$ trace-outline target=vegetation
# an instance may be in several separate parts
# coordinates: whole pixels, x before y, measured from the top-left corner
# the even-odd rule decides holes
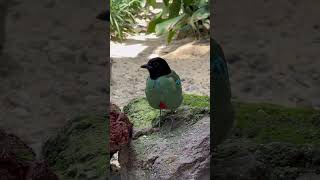
[[[177,34],[182,32],[189,33],[191,32],[198,37],[209,33],[210,25],[210,17],[209,0],[163,0],[161,12],[155,15],[155,17],[148,23],[147,32],[150,33],[155,33],[160,36],[161,35],[167,35],[167,41],[170,43]],[[111,0],[110,5],[110,27],[111,37],[119,40],[123,40],[126,36],[126,35],[134,32],[134,26],[136,22],[137,14],[143,11],[143,9],[151,7],[157,7],[156,0]]]
[[[111,37],[114,38],[121,40],[125,38],[126,34],[131,33],[133,32],[134,24],[136,23],[135,19],[135,15],[139,13],[141,11],[142,7],[142,0],[111,0],[110,3],[110,27]]]
[[[175,35],[180,32],[183,31],[187,32],[191,31],[200,37],[203,32],[209,33],[210,25],[210,13],[209,4],[208,0],[163,0],[162,11],[158,14],[149,23],[148,27],[147,32],[151,33],[155,32],[158,35],[167,35],[167,41],[170,43]],[[155,0],[147,0],[147,4],[154,7],[156,3],[155,4]]]

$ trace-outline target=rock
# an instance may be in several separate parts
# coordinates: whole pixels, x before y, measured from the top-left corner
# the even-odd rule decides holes
[[[47,166],[45,161],[39,161],[35,160],[35,154],[30,147],[29,147],[22,141],[17,137],[15,135],[9,134],[0,129],[0,174],[1,180],[58,180],[57,175]]]
[[[214,170],[212,176],[214,179],[225,180],[229,179],[250,180],[267,180],[271,179],[284,180],[294,180],[305,177],[312,177],[308,174],[315,174],[320,165],[316,160],[319,153],[320,149],[315,146],[305,145],[300,145],[281,142],[262,144],[257,144],[249,140],[241,139],[230,139],[218,147],[213,154],[213,162]]]
[[[124,146],[128,144],[129,143],[132,136],[132,131],[133,125],[129,120],[126,114],[122,113],[119,107],[114,104],[111,104],[110,119],[110,134],[109,138],[110,146],[110,154],[111,156],[118,151]]]
[[[68,122],[63,129],[44,143],[42,150],[42,154],[50,167],[54,168],[61,179],[95,180],[105,180],[108,169],[108,159],[109,159],[107,135],[108,135],[108,128],[106,122],[108,117],[100,115],[90,115],[76,118]]]
[[[310,108],[301,108],[285,107],[277,105],[264,103],[246,103],[233,101],[233,105],[235,112],[236,125],[232,132],[232,136],[214,149],[212,166],[214,167],[211,176],[214,179],[228,180],[228,179],[251,180],[267,180],[271,179],[284,180],[296,180],[297,178],[310,177],[306,174],[317,174],[320,168],[320,148],[319,150],[320,139],[318,135],[320,133],[318,119],[319,119],[320,111]]]
[[[142,179],[186,179],[202,179],[209,175],[210,155],[210,131],[209,102],[209,98],[205,96],[185,95],[183,104],[179,107],[175,113],[169,114],[164,112],[163,119],[164,122],[159,132],[154,132],[151,134],[141,136],[136,139],[132,140],[128,148],[122,148],[119,153],[119,158],[121,179],[125,180]],[[124,110],[128,115],[129,119],[133,122],[135,131],[146,128],[152,128],[158,120],[159,111],[150,107],[144,98],[134,100],[127,105]],[[170,122],[169,118],[173,120],[172,128],[170,131]]]
[[[18,161],[17,158],[13,152],[8,150],[9,149],[2,149],[0,153],[1,153],[0,158],[0,175],[1,179],[6,180],[24,180],[24,174],[25,174],[27,170],[27,166],[25,164],[25,166]]]
[[[267,180],[268,170],[266,166],[261,162],[255,156],[250,150],[251,144],[241,141],[231,141],[233,142],[228,141],[220,146],[214,151],[213,155],[213,159],[212,166],[214,167],[213,174],[210,175],[214,178],[212,179],[227,180],[231,179],[246,180],[257,180],[255,179]]]
[[[320,131],[318,122],[320,111],[307,107],[296,108],[294,107],[286,107],[278,105],[273,104],[261,103],[251,103],[233,102],[233,106],[235,109],[235,114],[236,124],[235,128],[237,131],[237,137],[246,138],[250,139],[258,143],[285,142],[295,144],[307,143],[316,144],[320,144]]]
[[[58,176],[51,171],[49,166],[48,166],[47,162],[43,161],[37,161],[33,163],[32,163],[26,175],[26,180],[58,180]]]
[[[319,174],[311,173],[307,173],[309,174],[305,174],[297,178],[296,180],[319,180],[320,179],[320,175]]]

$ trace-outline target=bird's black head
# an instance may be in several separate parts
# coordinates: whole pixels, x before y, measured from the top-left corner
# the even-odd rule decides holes
[[[95,17],[100,20],[107,21],[109,22],[110,20],[110,12],[111,11],[108,10],[104,11],[100,13]]]
[[[147,64],[141,66],[141,68],[145,68],[149,71],[150,77],[150,78],[154,80],[164,75],[167,75],[171,73],[171,70],[167,62],[163,59],[159,57],[157,57],[149,60]]]

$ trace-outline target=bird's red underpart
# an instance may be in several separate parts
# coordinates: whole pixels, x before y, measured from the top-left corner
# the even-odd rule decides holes
[[[166,109],[167,107],[165,103],[161,102],[160,101],[160,106],[159,104],[160,109]]]

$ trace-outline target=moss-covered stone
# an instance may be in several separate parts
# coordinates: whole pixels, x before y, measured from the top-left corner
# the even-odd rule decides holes
[[[319,158],[320,148],[313,145],[297,144],[277,142],[262,144],[258,144],[247,139],[236,138],[238,139],[229,139],[218,147],[213,154],[213,165],[215,168],[212,174],[213,178],[222,180],[235,179],[246,180],[250,179],[275,180],[296,180],[297,177],[310,173],[317,173],[320,167]]]
[[[15,156],[16,159],[22,162],[27,162],[25,163],[31,162],[36,160],[36,156],[32,149],[25,144],[21,139],[16,136],[12,134],[8,134],[4,131],[1,128],[0,130],[0,150],[4,150],[12,152]]]
[[[159,119],[159,110],[151,107],[150,106],[145,98],[138,98],[128,103],[128,105],[124,107],[123,111],[129,116],[129,120],[133,122],[135,128],[148,128],[154,126],[158,123]],[[182,105],[177,109],[175,114],[180,115],[178,114],[185,116],[180,118],[194,121],[198,118],[209,112],[210,101],[208,96],[203,96],[187,94],[184,94],[184,99]],[[164,110],[162,116],[163,120],[172,114],[168,110]],[[190,113],[184,114],[182,112],[186,111],[187,108]]]
[[[293,108],[285,107],[277,105],[260,103],[245,103],[235,102],[234,106],[236,114],[236,123],[235,134],[240,137],[245,138],[253,139],[256,143],[266,143],[278,141],[279,142],[284,142],[296,144],[303,144],[307,143],[316,144],[320,145],[320,130],[319,126],[320,122],[320,111],[315,110],[311,108]]]
[[[101,179],[105,180],[107,171],[107,166],[109,158],[109,154],[107,153],[108,147],[107,134],[108,136],[107,121],[105,116],[87,116],[85,117],[80,117],[72,120],[54,137],[53,137],[46,142],[43,147],[43,155],[59,176],[61,180],[76,179],[87,179],[85,180],[93,179],[97,180]]]
[[[208,157],[210,152],[209,143],[210,132],[209,101],[209,97],[203,96],[185,94],[183,104],[174,112],[164,111],[161,120],[162,124],[159,132],[153,131],[133,139],[128,148],[121,149],[119,153],[119,160],[121,167],[121,174],[129,179],[188,179],[197,177],[201,175],[199,171],[204,172],[208,169],[209,163]],[[159,110],[151,108],[145,98],[139,98],[131,101],[128,105],[124,107],[124,111],[128,116],[130,120],[134,125],[134,129],[138,131],[141,129],[154,129],[150,127],[156,126],[159,119]],[[187,159],[188,163],[185,163],[184,159]],[[189,154],[193,154],[192,158]]]
[[[214,166],[216,167],[213,176],[218,179],[255,179],[258,177],[261,179],[293,180],[307,173],[316,173],[320,166],[319,160],[320,148],[320,131],[319,126],[320,116],[320,112],[311,108],[299,108],[285,107],[277,105],[261,103],[250,103],[234,102],[236,124],[233,133],[233,137],[222,144],[217,148],[214,157]],[[260,177],[261,173],[264,176]]]

